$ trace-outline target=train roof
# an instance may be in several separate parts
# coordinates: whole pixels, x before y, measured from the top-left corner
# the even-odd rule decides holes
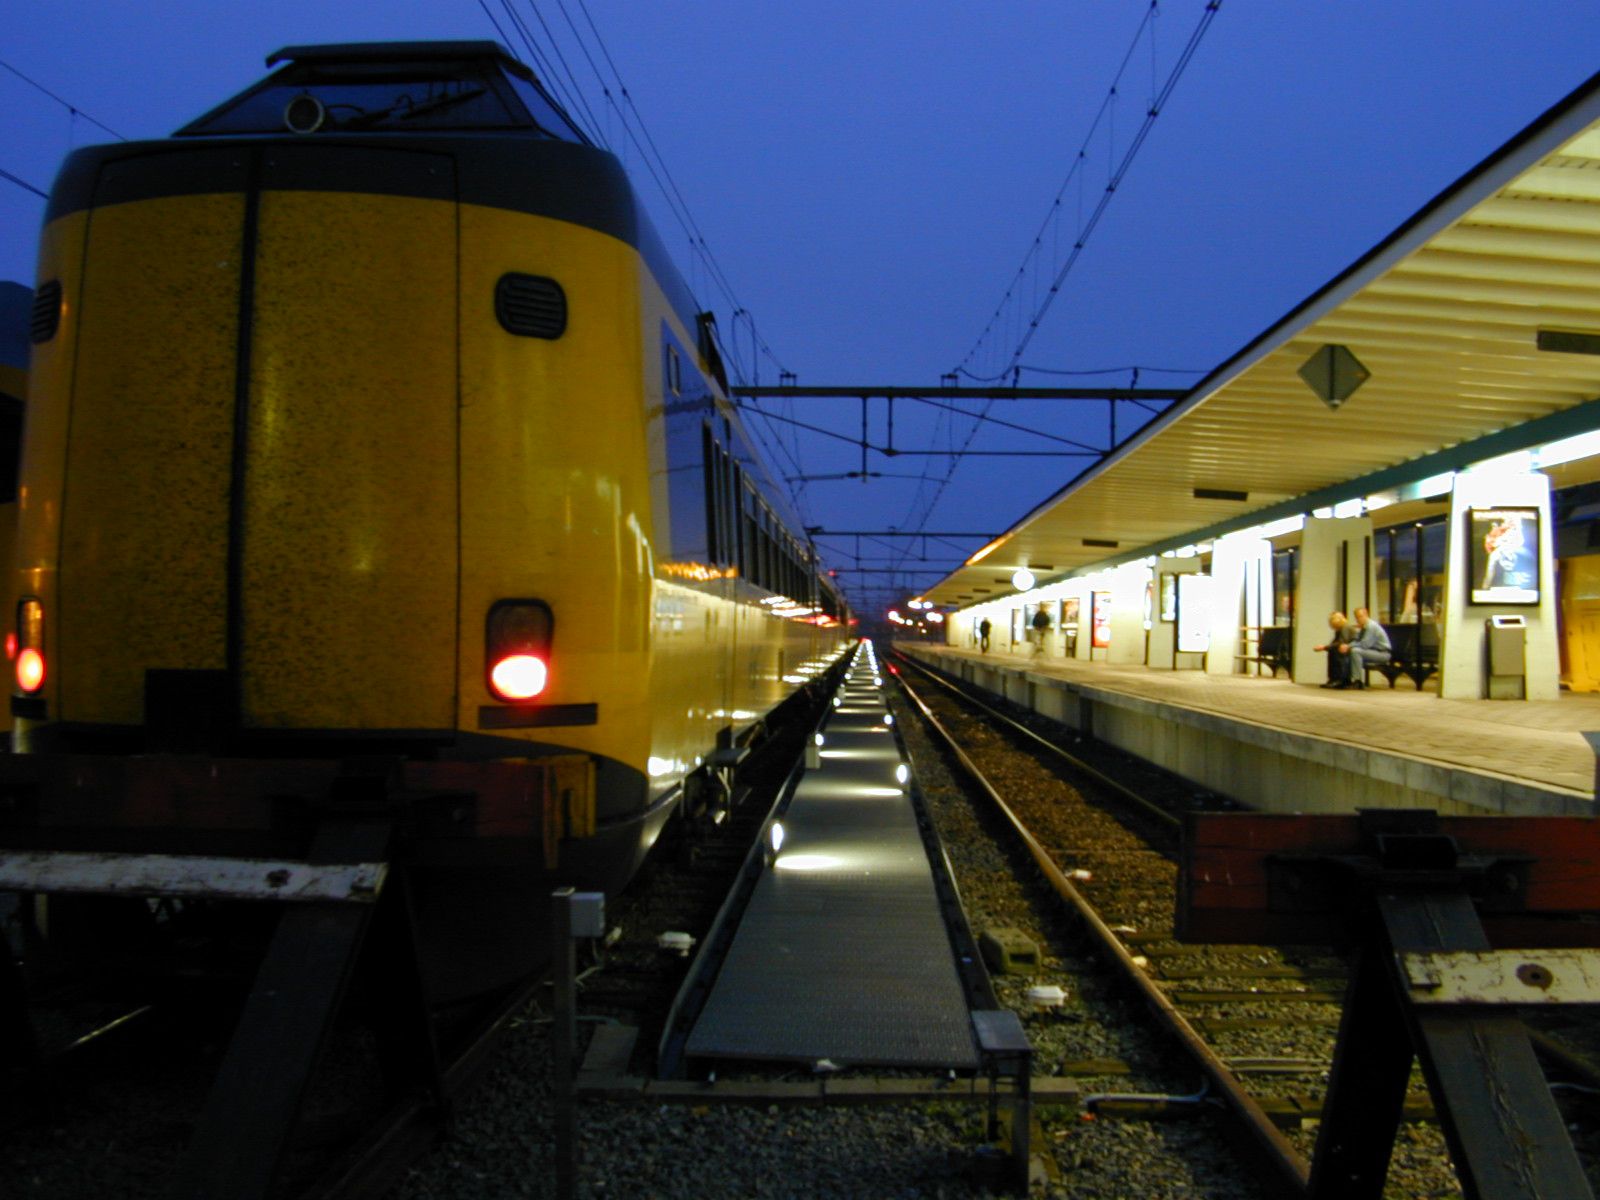
[[[400,42],[311,44],[286,46],[267,55],[264,65],[271,67],[288,62],[301,63],[363,62],[370,63],[406,63],[471,59],[491,59],[524,78],[533,78],[532,72],[500,43],[492,40],[449,40],[445,41],[406,41]]]
[[[383,135],[449,132],[535,135],[588,145],[591,141],[525,65],[497,41],[464,40],[290,45],[268,54],[264,63],[278,69],[176,131],[178,137],[299,134],[376,133]]]

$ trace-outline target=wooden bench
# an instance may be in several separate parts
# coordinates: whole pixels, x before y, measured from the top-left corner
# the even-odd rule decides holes
[[[1274,679],[1280,668],[1292,674],[1292,628],[1287,626],[1269,626],[1259,628],[1258,651],[1255,655],[1241,654],[1235,656],[1236,660],[1247,663],[1256,663],[1268,666]]]
[[[1368,670],[1377,672],[1387,679],[1391,690],[1402,675],[1412,679],[1419,691],[1428,677],[1438,670],[1439,643],[1437,626],[1430,622],[1397,624],[1384,627],[1391,641],[1391,657],[1388,663],[1371,665]]]

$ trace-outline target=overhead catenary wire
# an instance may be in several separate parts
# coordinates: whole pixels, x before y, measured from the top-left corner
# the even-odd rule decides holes
[[[1075,376],[1095,376],[1128,372],[1141,373],[1162,373],[1204,375],[1210,368],[1183,368],[1161,367],[1133,364],[1126,366],[1089,369],[1061,369],[1021,364],[1022,370],[1039,374],[1068,377]]]
[[[996,374],[979,376],[968,365],[985,348],[997,320],[1008,328],[1012,311],[1010,299],[1041,250],[1044,236],[1059,212],[1061,198],[1066,194],[1075,177],[1080,177],[1095,135],[1113,107],[1117,88],[1133,56],[1158,10],[1159,0],[1151,0],[1117,69],[1113,81],[1082,142],[1065,179],[1060,187],[990,321],[954,372],[982,382],[993,382],[1011,375],[1014,386],[1018,376],[1018,353]],[[948,470],[934,489],[931,499],[923,503],[923,489],[919,488],[901,524],[919,523],[929,518],[947,489],[960,462],[960,456],[968,450],[987,417],[993,400],[983,403],[961,445],[960,454],[951,458]],[[1081,231],[1076,244],[1082,245]],[[1020,304],[1016,313],[1020,319]]]
[[[128,141],[125,136],[51,90],[5,61],[0,59],[0,66],[13,75],[68,110],[74,118],[81,117],[121,141]]]
[[[573,95],[587,117],[592,135],[599,144],[605,145],[599,122],[588,103],[587,97],[542,12],[536,0],[527,0],[528,6],[544,31],[551,51],[560,65],[571,85]]]
[[[1154,93],[1144,118],[1118,162],[1115,156],[1114,138],[1108,137],[1108,182],[1088,217],[1080,222],[1079,230],[1042,301],[1033,311],[1003,369],[984,381],[1004,378],[1016,367],[1120,185],[1215,18],[1223,0],[1208,0],[1193,31],[1158,91]],[[1148,29],[1153,40],[1154,19],[1159,7],[1159,0],[1152,0],[1083,143],[1015,276],[1022,279],[1041,239],[1068,188],[1087,160],[1087,152],[1102,119],[1113,120],[1117,92],[1132,57]],[[986,340],[994,318],[955,370],[976,378],[967,366]],[[1013,282],[995,313],[997,318],[1016,286]]]
[[[703,267],[706,281],[719,292],[733,313],[745,313],[754,347],[782,373],[788,369],[766,342],[717,258],[629,90],[627,84],[584,0],[576,0],[585,24],[610,78],[596,59],[565,0],[555,1],[605,100],[617,116],[625,137],[637,150],[642,161],[688,241],[691,258]],[[743,383],[743,365],[737,354],[729,353],[718,336],[717,343],[724,362]],[[771,428],[772,440],[800,474],[796,455],[784,446],[780,429]],[[803,489],[788,483],[791,500],[804,513]],[[554,32],[540,18],[547,37],[554,43]],[[761,437],[770,455],[771,444]],[[755,408],[764,419],[769,415]]]
[[[625,131],[690,244],[691,253],[705,266],[708,280],[715,285],[734,310],[745,309],[713,252],[634,101],[586,5],[579,6],[602,58],[610,69],[627,110],[617,103],[609,82],[589,49],[564,0],[557,0],[558,7],[605,97],[616,113]],[[595,127],[594,139],[605,145],[598,133],[599,122],[548,21],[544,19],[535,0],[529,0],[529,6],[544,33],[550,54],[542,52],[532,32],[512,8],[509,0],[502,0],[545,78],[545,82],[569,110],[587,114],[587,124]],[[758,331],[753,334],[761,351],[780,371],[788,370]],[[504,32],[482,1],[478,2],[499,32]]]
[[[597,140],[597,136],[584,125],[582,114],[536,41],[524,18],[516,11],[512,0],[499,0],[501,8],[538,73],[541,82],[577,126],[592,140]],[[479,5],[498,33],[504,38],[504,29],[494,17],[485,0],[478,0]]]
[[[1118,163],[1113,135],[1107,137],[1109,179],[1087,219],[1080,217],[1078,230],[1042,299],[1024,322],[1019,288],[1027,280],[1030,267],[1037,273],[1040,254],[1075,179],[1079,183],[1081,211],[1084,172],[1095,137],[1103,121],[1110,131],[1121,83],[1138,48],[1148,33],[1152,40],[1160,0],[1151,0],[1119,65],[1113,80],[1065,177],[1032,238],[1020,264],[988,324],[953,372],[981,382],[996,382],[1010,377],[1014,387],[1020,376],[1023,355],[1100,220],[1220,8],[1221,0],[1208,0],[1194,30],[1160,89],[1155,88],[1156,59],[1152,57],[1152,98],[1144,119]],[[990,342],[996,323],[1008,324],[1014,307],[1017,331],[1015,345],[999,370],[991,374],[976,373],[971,367]],[[957,455],[927,504],[920,504],[921,491],[901,524],[919,523],[929,518],[947,489],[962,459]],[[993,403],[991,399],[978,412],[960,447],[962,456],[970,448]],[[1010,302],[1014,292],[1020,301],[1013,307]]]
[[[1065,177],[1037,230],[1031,239],[1023,258],[984,329],[954,371],[974,377],[968,366],[987,342],[996,321],[1009,320],[1012,309],[1009,303],[1019,280],[1024,278],[1030,262],[1036,259],[1043,235],[1059,214],[1061,201],[1075,180],[1079,183],[1078,210],[1078,241],[1082,241],[1084,171],[1095,138],[1103,123],[1109,123],[1118,88],[1138,47],[1151,27],[1159,10],[1159,0],[1150,0],[1113,77],[1112,81],[1082,140]],[[994,374],[981,377],[986,381],[1002,378],[1011,371],[1011,365]]]
[[[724,271],[694,219],[653,138],[627,87],[619,69],[595,23],[585,0],[577,0],[578,6],[612,75],[615,79],[623,102],[632,113],[651,152],[661,164],[662,170],[683,209],[691,235],[696,238],[709,272],[714,276],[719,288],[734,309],[748,309],[738,298]],[[766,340],[755,331],[754,336],[762,354],[780,371],[788,371]]]
[[[44,199],[48,199],[48,193],[25,180],[0,167],[0,177]]]
[[[1034,312],[1027,329],[1012,355],[1012,363],[1019,362],[1075,263],[1086,241],[1101,218],[1188,65],[1221,5],[1222,0],[1208,0],[1201,17],[1156,99],[1116,168],[1090,218],[1057,274],[1041,306]]]

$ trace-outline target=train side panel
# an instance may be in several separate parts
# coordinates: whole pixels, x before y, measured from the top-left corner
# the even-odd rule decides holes
[[[639,804],[650,743],[649,600],[654,551],[640,382],[638,292],[634,250],[595,230],[527,214],[465,204],[462,209],[462,552],[459,728],[599,755],[628,771],[626,807]],[[516,716],[484,718],[483,709],[500,707],[486,688],[484,622],[494,601],[521,598],[547,602],[554,617],[549,682],[538,704],[558,713],[562,724],[506,725]],[[521,336],[505,331],[495,317],[496,282],[508,271],[555,280],[566,294],[567,324],[558,338]],[[593,705],[592,722],[580,708]]]
[[[705,456],[713,427],[720,423],[706,382],[687,347],[694,343],[641,256],[636,267],[640,297],[641,393],[651,494],[655,559],[649,608],[650,650],[647,666],[652,720],[651,743],[646,765],[652,795],[666,794],[701,763],[730,723],[728,692],[734,629],[731,596],[735,581],[710,555],[708,528],[711,475]]]
[[[42,231],[38,263],[38,280],[60,282],[63,300],[55,333],[31,347],[29,388],[32,404],[26,421],[20,476],[15,581],[8,609],[8,626],[12,607],[19,596],[37,597],[49,612],[56,609],[63,470],[65,465],[73,363],[77,352],[84,246],[90,217],[80,211],[49,222]],[[46,622],[45,655],[47,663],[58,663],[61,644],[59,622]],[[49,670],[39,696],[47,705],[57,703],[59,672]]]

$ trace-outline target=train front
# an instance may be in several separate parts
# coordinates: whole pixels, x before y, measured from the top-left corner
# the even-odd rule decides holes
[[[24,454],[12,659],[19,751],[6,768],[0,832],[6,847],[302,855],[323,813],[346,799],[405,811],[395,830],[416,868],[420,917],[441,943],[479,943],[488,971],[505,945],[470,908],[533,911],[552,879],[605,888],[634,866],[643,833],[644,779],[597,742],[596,712],[640,715],[644,675],[617,658],[619,634],[637,656],[649,587],[648,498],[638,400],[637,273],[631,192],[613,157],[588,145],[521,67],[489,42],[293,48],[271,58],[288,65],[166,140],[82,149],[66,161],[50,199],[32,330],[33,403]],[[605,445],[616,467],[588,471]]]

